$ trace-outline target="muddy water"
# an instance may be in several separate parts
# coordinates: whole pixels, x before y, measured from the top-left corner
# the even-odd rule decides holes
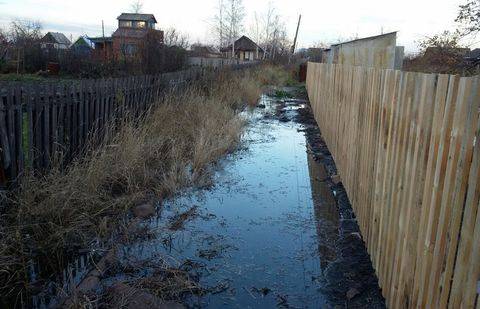
[[[263,97],[261,102],[266,108],[257,108],[244,114],[250,123],[243,139],[245,148],[220,163],[215,176],[215,185],[211,189],[190,191],[164,204],[160,216],[148,224],[154,235],[146,240],[124,247],[120,253],[123,259],[143,261],[163,258],[179,264],[186,261],[197,266],[199,284],[209,292],[186,297],[185,305],[194,307],[263,308],[278,307],[311,308],[329,307],[335,304],[347,306],[351,298],[356,296],[355,290],[347,296],[332,295],[332,288],[326,288],[325,274],[331,263],[337,260],[335,245],[339,232],[339,214],[332,191],[325,181],[328,176],[323,165],[316,162],[308,152],[302,125],[292,120],[305,102],[294,100],[280,104],[271,98]],[[180,214],[187,212],[191,215],[181,225],[173,224]]]

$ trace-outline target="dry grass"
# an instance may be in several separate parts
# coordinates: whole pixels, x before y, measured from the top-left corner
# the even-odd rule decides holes
[[[222,156],[235,150],[240,139],[244,123],[237,113],[244,104],[256,104],[262,90],[262,85],[282,82],[273,78],[275,69],[267,68],[260,70],[246,72],[243,77],[220,77],[208,87],[193,87],[180,94],[170,95],[154,107],[142,121],[125,121],[121,129],[111,137],[101,146],[90,152],[88,156],[71,164],[66,170],[54,169],[47,175],[25,177],[7,213],[0,218],[0,281],[4,282],[0,288],[0,295],[12,294],[15,283],[23,284],[29,281],[26,272],[32,253],[48,258],[48,263],[54,268],[63,267],[63,257],[79,249],[91,248],[109,239],[136,203],[147,198],[157,200],[170,196],[186,186],[200,186],[210,183],[210,166]],[[266,71],[269,78],[264,78]]]
[[[259,79],[263,85],[274,85],[285,86],[294,85],[298,83],[293,80],[293,74],[286,69],[278,66],[266,66],[262,68],[261,73]]]

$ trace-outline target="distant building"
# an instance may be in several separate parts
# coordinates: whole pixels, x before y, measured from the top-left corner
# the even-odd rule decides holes
[[[53,32],[48,32],[41,40],[41,48],[44,49],[51,49],[64,50],[69,48],[71,44],[71,42],[63,33]]]
[[[465,55],[465,59],[468,61],[475,62],[479,62],[480,60],[480,48],[476,48],[476,49],[470,51]]]
[[[264,50],[260,47],[253,41],[249,37],[243,36],[235,41],[232,47],[232,44],[225,48],[221,49],[223,56],[227,58],[234,58],[244,61],[250,61],[262,59],[264,54]],[[234,56],[232,57],[233,49],[234,51]]]
[[[90,37],[89,39],[92,43],[93,44],[93,48],[92,55],[94,59],[99,60],[107,61],[115,59],[114,58],[113,45],[113,41],[112,37]]]
[[[87,56],[91,55],[94,49],[94,44],[88,37],[82,36],[81,36],[71,45],[71,49],[74,53],[78,55]]]
[[[383,34],[375,36],[356,39],[351,41],[334,44],[328,49],[324,50],[323,57],[323,61],[330,64],[343,64],[347,65],[371,67],[394,69],[401,69],[402,67],[404,55],[404,47],[396,45],[396,32],[390,32],[392,33]]]
[[[217,50],[213,47],[204,45],[197,44],[193,44],[190,49],[189,54],[190,57],[194,57],[213,58],[218,58],[222,57],[222,53]]]
[[[143,43],[148,33],[152,33],[157,35],[159,41],[163,42],[163,31],[155,30],[155,26],[157,22],[153,14],[122,13],[117,19],[118,21],[118,29],[112,34],[113,54],[117,57],[135,57]]]

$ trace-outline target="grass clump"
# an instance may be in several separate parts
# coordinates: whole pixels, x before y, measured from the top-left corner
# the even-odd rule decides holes
[[[65,257],[78,251],[108,245],[118,227],[125,225],[132,207],[145,200],[157,202],[188,186],[203,186],[211,184],[211,167],[220,157],[235,150],[240,140],[244,124],[238,113],[245,103],[254,105],[261,93],[263,71],[248,71],[239,76],[222,76],[210,83],[208,87],[193,86],[182,92],[168,95],[160,102],[156,103],[142,119],[125,120],[119,130],[111,136],[99,147],[90,150],[87,156],[72,163],[65,169],[56,168],[44,176],[32,175],[24,177],[16,195],[9,201],[10,205],[0,219],[0,283],[0,296],[18,295],[19,287],[24,293],[30,279],[26,271],[36,259],[44,257],[47,266],[55,270],[64,268]]]
[[[276,90],[273,96],[280,99],[285,99],[292,98],[295,96],[289,92],[288,92],[284,90]]]
[[[270,66],[265,66],[262,70],[261,79],[260,77],[261,82],[265,85],[288,86],[293,86],[299,83],[295,81],[293,72],[290,71],[280,66],[268,65]]]

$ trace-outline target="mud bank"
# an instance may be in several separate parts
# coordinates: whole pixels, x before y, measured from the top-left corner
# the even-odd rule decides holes
[[[384,308],[385,302],[378,284],[377,278],[364,242],[353,210],[336,168],[334,160],[322,136],[319,128],[314,118],[310,105],[307,104],[300,109],[294,120],[303,125],[308,147],[308,151],[313,157],[316,163],[323,166],[328,176],[324,181],[334,196],[339,219],[338,232],[334,247],[336,259],[329,265],[324,277],[325,283],[322,288],[331,296],[332,303],[336,305],[346,305],[357,308],[369,307]]]

